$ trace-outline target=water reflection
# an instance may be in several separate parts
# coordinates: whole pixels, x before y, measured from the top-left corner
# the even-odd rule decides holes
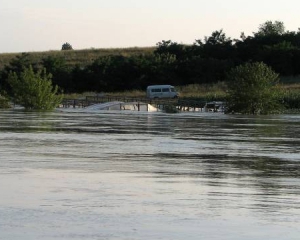
[[[22,239],[97,239],[101,238],[112,239],[199,239],[200,234],[204,239],[263,239],[262,236],[275,239],[296,239],[299,234],[297,224],[300,219],[300,173],[299,136],[300,116],[294,115],[252,117],[244,116],[230,116],[212,113],[186,113],[173,115],[160,113],[103,112],[99,113],[57,112],[41,113],[5,110],[0,112],[0,176],[2,197],[0,201],[0,214],[5,217],[0,220],[0,239],[20,239],[22,232],[27,232]]]

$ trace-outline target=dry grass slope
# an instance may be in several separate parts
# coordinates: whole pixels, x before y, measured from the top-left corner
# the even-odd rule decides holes
[[[91,49],[75,50],[55,51],[33,52],[28,52],[33,62],[40,63],[42,59],[49,56],[58,57],[63,57],[66,61],[69,66],[73,66],[77,65],[81,66],[85,66],[91,63],[96,59],[102,56],[113,55],[118,55],[127,56],[138,55],[149,54],[154,51],[155,47],[135,47],[131,48],[123,48],[101,49]],[[23,53],[2,53],[0,56],[0,70],[4,68],[4,66],[8,64],[14,58]]]

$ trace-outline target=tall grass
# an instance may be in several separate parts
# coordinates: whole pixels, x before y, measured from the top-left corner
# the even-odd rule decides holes
[[[148,54],[153,53],[156,47],[135,47],[131,48],[111,48],[95,49],[69,50],[63,50],[65,51],[57,50],[53,51],[33,52],[28,52],[32,61],[36,63],[41,63],[42,59],[50,56],[55,57],[63,57],[66,61],[67,65],[72,66],[78,65],[81,66],[85,66],[92,63],[93,61],[102,56],[113,55],[131,56],[133,55]],[[17,56],[22,54],[20,53],[2,53],[0,56],[0,70],[4,68],[4,66],[9,64],[9,62]]]
[[[227,87],[225,82],[219,82],[215,84],[194,84],[183,86],[176,87],[179,92],[181,98],[185,98],[202,99],[209,101],[218,100],[224,100],[226,95]]]
[[[282,89],[281,98],[285,107],[288,109],[300,109],[300,89],[292,88],[293,89],[285,90],[287,89]]]
[[[280,83],[286,86],[293,85],[299,85],[300,88],[300,75],[298,76],[286,76],[280,77]]]
[[[225,98],[227,88],[225,83],[224,82],[220,82],[216,84],[202,84],[204,85],[196,84],[175,87],[178,92],[179,92],[180,98],[204,99],[209,101],[210,100],[221,100]],[[87,92],[80,94],[69,94],[65,95],[66,98],[73,99],[82,98],[86,96],[93,96],[98,94],[103,95],[109,96],[132,97],[142,98],[146,97],[146,89],[144,90],[130,90],[118,92],[111,92],[101,93],[91,92]]]

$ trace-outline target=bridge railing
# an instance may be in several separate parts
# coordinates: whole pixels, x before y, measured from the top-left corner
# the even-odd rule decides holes
[[[133,97],[115,96],[86,96],[86,101],[89,102],[98,103],[115,101],[130,102],[140,102],[152,104],[153,103],[159,103],[163,102],[176,103],[178,102],[178,99],[167,99],[157,98],[153,99],[144,97]]]
[[[62,103],[62,107],[70,107],[77,108],[90,106],[90,105],[102,103],[116,101],[125,102],[135,102],[151,104],[152,105],[159,108],[162,108],[167,105],[172,105],[179,109],[180,110],[185,111],[189,111],[193,109],[202,109],[206,106],[207,102],[203,101],[184,99],[177,98],[173,99],[161,98],[156,99],[152,99],[144,97],[135,97],[113,96],[99,96],[95,95],[97,96],[87,96],[83,99],[64,99]]]

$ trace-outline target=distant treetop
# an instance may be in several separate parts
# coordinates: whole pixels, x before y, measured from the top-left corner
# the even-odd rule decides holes
[[[266,21],[266,22],[260,25],[259,27],[259,31],[256,33],[253,34],[256,36],[260,36],[277,35],[283,35],[285,32],[285,27],[283,22],[279,21],[271,22],[273,21]]]
[[[69,43],[67,42],[62,45],[62,49],[60,50],[73,50],[72,45]]]

